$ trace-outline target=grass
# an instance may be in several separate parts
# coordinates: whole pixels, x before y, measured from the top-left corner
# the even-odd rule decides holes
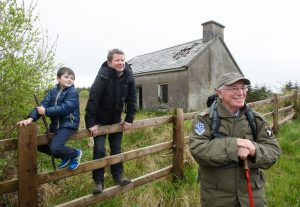
[[[160,206],[168,207],[179,206],[199,206],[199,201],[200,187],[196,181],[197,173],[197,165],[192,159],[186,149],[185,158],[188,162],[184,165],[184,179],[175,183],[172,182],[170,176],[137,188],[108,200],[91,205],[96,207],[117,206],[127,207]],[[283,152],[281,157],[275,165],[265,172],[267,176],[267,180],[265,189],[266,191],[268,206],[300,206],[299,196],[300,194],[300,131],[300,118],[293,122],[285,125],[280,128],[280,132],[278,136],[278,140],[282,148]],[[142,147],[157,143],[171,139],[171,126],[166,125],[154,128],[141,129],[125,133],[123,142],[123,146],[125,151]],[[90,172],[82,175],[60,181],[58,188],[63,188],[62,194],[53,196],[59,199],[54,200],[51,195],[47,202],[50,206],[71,200],[91,193],[93,185]],[[159,169],[172,163],[172,154],[168,152],[162,152],[155,155],[146,156],[140,159],[133,160],[125,163],[125,168],[126,176],[130,178],[135,178]],[[113,185],[112,179],[108,169],[106,169],[106,179],[105,188]],[[90,160],[92,148],[84,149],[85,154],[83,159]],[[190,127],[190,122],[186,122],[186,127]],[[143,112],[149,114],[151,112]]]
[[[278,136],[278,140],[283,152],[281,157],[275,165],[270,169],[266,171],[267,177],[268,179],[266,188],[266,192],[268,200],[268,206],[300,206],[300,141],[300,117],[298,119],[292,122],[281,127]]]
[[[196,177],[197,173],[191,158],[186,158],[191,161],[187,163],[185,167],[185,179],[174,184],[171,180],[171,176],[159,180],[137,188],[133,190],[117,196],[111,199],[97,203],[91,206],[169,206],[181,206],[184,202],[187,206],[191,203],[197,204],[199,193],[195,189],[199,188],[196,182]],[[60,180],[57,184],[48,184],[42,185],[44,201],[41,204],[41,206],[52,206],[78,198],[91,193],[93,188],[93,182],[91,178],[91,172],[80,175]],[[128,151],[167,141],[172,139],[172,125],[168,124],[161,126],[138,129],[124,133],[122,147],[124,151]],[[141,158],[129,161],[124,164],[126,176],[130,178],[136,178],[168,166],[172,164],[172,154],[169,150],[151,155],[145,156]],[[82,149],[84,153],[82,158],[82,162],[92,160],[92,148],[90,144],[90,138],[79,140],[69,141],[68,145]],[[173,113],[143,111],[137,111],[136,120],[161,116],[169,115]],[[39,168],[40,171],[46,171],[50,169],[49,157],[39,154],[42,163],[43,168]],[[113,181],[108,167],[105,173],[105,189],[113,185]],[[81,114],[83,117],[84,111],[84,106],[87,100],[83,99],[81,103]],[[109,154],[108,142],[106,142],[107,154]],[[186,122],[185,125],[190,127],[190,122]],[[185,193],[188,188],[189,194]],[[81,127],[85,126],[82,123]],[[194,199],[190,200],[191,196]]]
[[[97,207],[128,207],[161,206],[166,207],[199,206],[199,199],[200,189],[199,185],[196,181],[197,173],[197,165],[193,160],[186,147],[185,152],[185,160],[187,160],[184,166],[184,179],[173,183],[170,176],[142,186],[128,192],[118,195],[114,198],[91,205]],[[282,155],[278,162],[268,170],[266,170],[267,180],[265,189],[267,194],[268,206],[300,206],[299,196],[300,191],[300,119],[298,119],[281,127],[278,139],[283,151]],[[93,183],[91,176],[91,172],[59,180],[57,183],[44,184],[39,187],[39,206],[54,206],[92,193]],[[147,128],[125,132],[122,145],[123,151],[127,151],[155,144],[172,139],[172,124]],[[162,168],[172,164],[172,153],[169,151],[164,151],[154,155],[150,155],[124,163],[126,177],[133,179]],[[69,141],[68,145],[82,149],[84,153],[82,158],[82,162],[92,160],[92,147],[90,138],[73,141]],[[47,171],[52,170],[49,156],[46,156],[39,153],[39,171]],[[139,111],[135,119],[141,119],[167,115],[171,114],[159,112]],[[105,188],[113,186],[112,178],[108,167],[105,174]],[[185,134],[187,135],[191,126],[191,121],[185,121]],[[81,115],[84,115],[85,98],[81,105]],[[109,150],[108,143],[106,143],[108,152]],[[80,127],[84,127],[83,121]]]

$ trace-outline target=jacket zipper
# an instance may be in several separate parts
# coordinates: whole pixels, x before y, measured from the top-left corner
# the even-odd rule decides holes
[[[55,107],[57,104],[58,98],[62,92],[64,90],[60,90],[57,96],[56,95],[55,103]],[[59,129],[60,123],[59,118],[57,118],[58,123],[57,128],[58,129]]]
[[[74,119],[74,117],[72,113],[70,115],[70,120],[73,125]]]
[[[119,78],[117,78],[117,90],[116,103],[116,107],[115,105],[117,111],[118,108],[119,98],[119,92],[120,94],[119,89]]]

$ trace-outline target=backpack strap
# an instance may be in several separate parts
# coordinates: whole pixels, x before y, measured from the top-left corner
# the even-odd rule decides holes
[[[220,125],[220,118],[217,109],[217,101],[215,100],[212,104],[210,108],[209,118],[211,119],[210,129],[212,140],[220,135],[219,129]],[[250,126],[254,141],[256,141],[257,137],[257,127],[256,123],[252,110],[247,106],[245,113],[247,119]]]
[[[250,126],[254,140],[255,142],[257,138],[257,127],[256,123],[252,110],[251,111],[250,107],[246,106],[247,107],[245,113],[246,116]]]
[[[217,109],[217,100],[215,100],[212,104],[210,108],[209,118],[211,119],[210,130],[212,138],[212,139],[216,137],[216,133],[218,133],[220,125],[220,119]]]

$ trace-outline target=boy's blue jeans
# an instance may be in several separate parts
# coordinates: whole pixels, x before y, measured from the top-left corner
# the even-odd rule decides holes
[[[70,136],[76,131],[74,129],[64,128],[59,128],[61,129],[57,129],[54,133],[54,136],[51,142],[50,148],[49,145],[42,145],[38,146],[38,151],[51,155],[52,154],[55,158],[70,159],[74,158],[77,156],[77,152],[76,149],[66,146],[65,147],[65,143],[69,140]]]
[[[105,140],[107,135],[105,134],[106,135],[102,135],[94,137],[94,146],[93,159],[97,159],[105,157],[106,154],[105,149]],[[108,137],[111,153],[110,151],[110,155],[113,155],[121,153],[122,132],[117,133],[109,134]],[[123,163],[121,162],[110,166],[112,176],[114,180],[121,178],[123,173]],[[92,175],[93,173],[92,177],[95,183],[99,184],[100,182],[104,183],[104,168],[98,168],[100,169],[93,170]]]

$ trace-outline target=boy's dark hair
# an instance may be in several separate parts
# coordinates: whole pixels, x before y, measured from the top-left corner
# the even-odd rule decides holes
[[[107,56],[107,60],[110,61],[112,60],[114,54],[118,54],[125,55],[125,54],[121,49],[115,48],[116,49],[109,50]]]
[[[74,76],[75,79],[75,74],[73,70],[67,67],[62,67],[58,69],[57,73],[57,77],[59,78],[64,74],[66,73],[70,75]]]

